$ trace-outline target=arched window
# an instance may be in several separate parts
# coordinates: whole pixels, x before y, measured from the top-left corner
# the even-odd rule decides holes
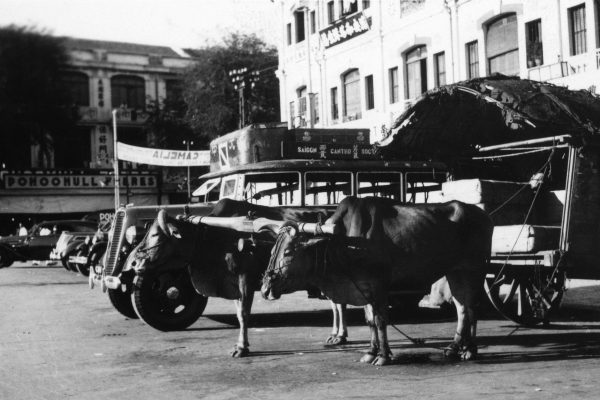
[[[419,46],[406,53],[405,59],[406,69],[406,93],[407,99],[414,99],[427,90],[427,50],[426,46]]]
[[[117,75],[111,78],[111,94],[112,107],[119,107],[123,106],[127,108],[139,110],[144,110],[146,102],[145,99],[145,84],[144,79],[136,76],[124,75]]]
[[[346,118],[351,120],[360,118],[361,107],[360,94],[360,76],[359,71],[356,69],[346,73],[342,77],[342,83],[343,91],[342,95],[343,99],[343,116]]]
[[[489,74],[498,73],[509,75],[519,75],[519,69],[518,39],[517,24],[517,19],[516,14],[509,14],[493,21],[487,25],[486,38],[486,54]]]
[[[66,72],[61,75],[61,79],[65,85],[67,92],[70,97],[69,99],[72,104],[79,106],[90,106],[89,78],[86,74],[78,72]]]

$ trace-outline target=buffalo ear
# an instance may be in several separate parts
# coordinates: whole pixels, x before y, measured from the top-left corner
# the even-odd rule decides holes
[[[182,237],[177,227],[170,223],[167,224],[170,236],[175,237],[173,238],[181,239]]]

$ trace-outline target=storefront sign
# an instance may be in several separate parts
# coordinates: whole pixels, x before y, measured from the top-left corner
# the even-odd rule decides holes
[[[48,171],[44,173],[24,172],[17,173],[7,172],[2,176],[3,188],[8,190],[23,189],[55,189],[59,188],[74,189],[93,189],[114,188],[114,175],[95,173],[91,171],[77,174],[73,173],[64,174],[57,172]],[[120,174],[120,183],[121,187],[138,188],[156,188],[158,183],[156,174]]]
[[[334,24],[319,32],[322,45],[324,48],[328,48],[343,42],[358,35],[370,30],[371,26],[371,20],[362,13],[357,13]]]
[[[132,162],[153,165],[180,167],[193,166],[206,166],[210,165],[210,153],[208,150],[202,151],[169,150],[165,149],[156,149],[134,146],[118,142],[117,145],[118,150],[117,155],[119,159]]]

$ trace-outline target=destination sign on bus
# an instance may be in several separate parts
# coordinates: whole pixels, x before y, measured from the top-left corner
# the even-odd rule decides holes
[[[365,144],[346,144],[328,143],[316,144],[296,143],[295,150],[287,154],[287,158],[325,159],[340,160],[370,160],[379,158],[377,148],[371,145]]]

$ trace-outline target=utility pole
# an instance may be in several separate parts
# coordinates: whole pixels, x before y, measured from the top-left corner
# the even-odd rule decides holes
[[[119,208],[120,204],[120,181],[118,159],[118,150],[117,127],[117,109],[112,109],[113,135],[113,160],[114,182],[114,197],[115,211]]]
[[[187,202],[190,203],[191,201],[191,186],[190,179],[191,181],[190,172],[190,167],[188,164],[187,169]],[[186,148],[189,153],[190,150],[190,145],[194,146],[194,142],[190,140],[183,140],[183,144],[186,145]]]

